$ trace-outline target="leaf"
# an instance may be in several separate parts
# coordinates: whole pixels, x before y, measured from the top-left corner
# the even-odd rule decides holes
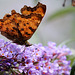
[[[74,62],[71,69],[70,75],[75,75],[75,60]]]
[[[64,15],[72,13],[74,12],[75,14],[75,8],[73,7],[70,7],[66,8],[59,10],[47,18],[48,21],[50,21],[56,18],[58,18],[62,16],[66,16]]]
[[[70,66],[72,66],[73,63],[75,59],[75,56],[73,55],[68,55],[67,58],[67,60],[71,60]]]

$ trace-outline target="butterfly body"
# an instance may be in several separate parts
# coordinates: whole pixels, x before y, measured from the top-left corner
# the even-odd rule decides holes
[[[2,35],[3,35],[14,42],[18,44],[22,44],[20,45],[25,44],[26,45],[28,39],[30,39],[32,35],[33,35],[40,23],[45,14],[46,8],[46,6],[40,3],[38,3],[37,6],[33,7],[33,8],[25,6],[21,9],[21,14],[18,13],[14,10],[11,11],[11,14],[7,14],[2,18],[4,19],[0,19],[0,31]]]

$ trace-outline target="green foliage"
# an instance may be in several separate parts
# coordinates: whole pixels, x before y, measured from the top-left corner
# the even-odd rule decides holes
[[[75,13],[75,7],[67,7],[69,8],[64,8],[60,10],[59,10],[53,14],[49,16],[47,20],[50,21],[56,18],[61,18],[59,17],[64,16],[71,13]]]
[[[75,59],[75,56],[73,55],[69,56],[67,56],[67,60],[71,60],[71,65],[70,63],[71,67]]]
[[[70,75],[75,75],[75,60],[72,66]]]

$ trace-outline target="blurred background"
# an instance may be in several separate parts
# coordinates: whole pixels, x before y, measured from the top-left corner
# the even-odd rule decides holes
[[[18,12],[20,12],[20,9],[25,5],[33,7],[34,6],[39,2],[40,2],[46,5],[47,7],[46,13],[41,23],[38,28],[34,34],[31,38],[30,40],[29,38],[29,42],[33,44],[42,43],[43,45],[47,45],[47,42],[52,41],[57,43],[57,45],[61,45],[65,44],[69,47],[73,49],[75,49],[75,7],[72,6],[72,4],[71,0],[66,0],[65,7],[62,6],[62,5],[64,1],[65,0],[0,0],[0,18],[4,18],[2,17],[7,13],[11,13],[11,10],[14,9]],[[0,35],[0,39],[5,39],[7,42],[8,38],[7,40],[4,36]]]

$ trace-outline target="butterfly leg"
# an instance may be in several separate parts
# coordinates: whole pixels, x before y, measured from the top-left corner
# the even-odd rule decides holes
[[[26,48],[27,47],[33,45],[31,44],[27,41],[25,41]]]

